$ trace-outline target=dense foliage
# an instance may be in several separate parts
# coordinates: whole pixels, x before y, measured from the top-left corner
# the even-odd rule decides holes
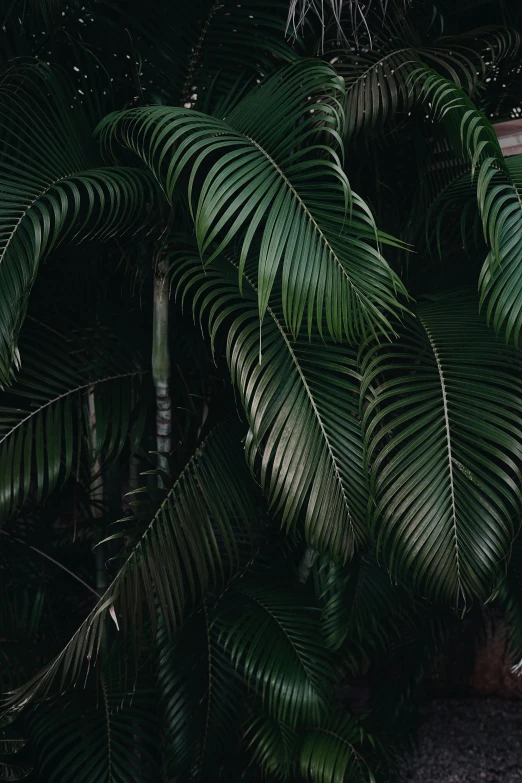
[[[522,503],[522,157],[504,157],[492,124],[522,115],[521,11],[507,0],[465,0],[309,3],[255,0],[178,3],[167,0],[3,0],[0,52],[0,535],[0,683],[4,706],[0,735],[0,780],[45,780],[72,783],[295,781],[350,783],[393,780],[421,681],[433,660],[457,634],[481,628],[482,606],[494,605],[511,621],[513,654],[522,659],[522,553],[518,536]]]

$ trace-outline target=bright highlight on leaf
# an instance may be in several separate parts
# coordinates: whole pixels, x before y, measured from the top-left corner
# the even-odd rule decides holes
[[[472,295],[459,294],[440,298],[418,307],[416,319],[408,323],[396,344],[368,349],[363,358],[363,391],[367,402],[363,421],[368,467],[371,472],[375,504],[372,514],[378,549],[393,575],[407,581],[432,600],[461,607],[475,598],[486,601],[502,581],[521,503],[522,413],[522,365],[519,353],[503,344],[488,328]]]
[[[404,309],[405,288],[380,254],[377,244],[380,238],[367,205],[351,191],[341,164],[343,121],[343,83],[329,65],[306,59],[279,71],[253,90],[223,120],[179,107],[145,107],[112,114],[99,125],[98,134],[103,146],[117,156],[118,142],[137,153],[154,173],[172,202],[176,188],[186,188],[200,252],[208,264],[234,241],[239,244],[239,280],[241,286],[245,263],[254,239],[259,239],[258,274],[258,305],[261,320],[274,299],[275,280],[281,280],[280,301],[286,326],[293,338],[299,334],[304,322],[310,335],[314,328],[340,342],[345,336],[351,341],[368,332],[388,336],[394,333],[394,323]]]

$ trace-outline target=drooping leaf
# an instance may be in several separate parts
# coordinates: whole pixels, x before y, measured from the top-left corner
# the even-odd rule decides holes
[[[261,319],[265,316],[278,275],[281,279],[281,301],[285,323],[293,336],[299,334],[303,321],[338,340],[355,337],[368,331],[387,335],[394,330],[392,323],[405,307],[398,300],[406,291],[371,240],[380,238],[366,204],[351,192],[339,160],[343,117],[342,106],[343,84],[329,65],[307,59],[282,69],[249,93],[223,120],[180,107],[151,107],[134,109],[109,115],[97,128],[102,144],[114,153],[118,142],[139,154],[161,183],[169,200],[181,183],[181,174],[189,175],[187,188],[200,253],[211,252],[207,264],[235,240],[240,244],[239,280],[254,238],[260,239],[258,263],[258,305]],[[383,235],[380,240],[394,242]]]
[[[320,339],[316,333],[310,342],[304,338],[292,341],[279,308],[270,306],[261,326],[257,307],[256,264],[255,255],[246,263],[242,297],[237,287],[234,261],[220,256],[204,271],[197,253],[189,250],[172,255],[173,280],[184,302],[190,297],[201,322],[208,317],[211,340],[214,345],[222,328],[228,326],[227,357],[233,381],[237,385],[250,428],[246,446],[247,459],[253,470],[260,464],[261,483],[273,507],[281,511],[283,524],[288,528],[296,526],[303,511],[306,538],[310,545],[335,557],[350,558],[356,543],[363,543],[367,537],[365,528],[367,501],[366,477],[363,470],[362,441],[359,422],[359,379],[355,352]]]
[[[40,263],[56,244],[68,236],[76,241],[88,237],[103,240],[130,229],[137,229],[143,221],[143,203],[153,201],[154,187],[146,172],[130,168],[102,167],[90,138],[89,119],[64,76],[40,62],[37,66],[10,70],[3,74],[0,84],[0,145],[2,149],[0,168],[0,333],[0,385],[8,385],[12,379],[12,367],[19,363],[17,348],[18,334],[24,319],[28,298]]]
[[[317,721],[324,712],[332,675],[332,662],[322,643],[318,609],[307,605],[299,595],[255,585],[236,586],[234,600],[230,596],[222,614],[217,621],[220,632],[219,638],[247,685],[258,694],[269,714],[277,720],[294,727],[301,721]]]
[[[485,239],[490,248],[479,279],[480,304],[486,306],[486,312],[496,331],[503,331],[508,339],[517,345],[522,327],[522,279],[519,273],[521,211],[519,191],[522,181],[522,166],[519,156],[509,159],[504,159],[494,128],[487,118],[456,85],[432,71],[427,73],[419,73],[418,77],[422,82],[421,94],[434,119],[442,124],[455,155],[468,157],[476,184],[478,210],[482,221]]]
[[[0,393],[0,522],[4,521],[28,502],[40,502],[76,469],[78,453],[85,448],[84,440],[89,436],[89,423],[84,418],[87,391],[93,389],[98,416],[97,454],[102,460],[117,455],[121,450],[132,424],[132,394],[142,375],[120,344],[107,334],[97,347],[87,333],[64,335],[39,323],[31,322],[28,328],[24,330],[20,345],[23,358],[23,366],[12,388]]]
[[[391,346],[370,348],[364,357],[363,389],[367,402],[364,418],[365,439],[375,498],[373,517],[379,551],[393,574],[411,581],[415,588],[434,600],[459,606],[474,598],[486,601],[500,583],[514,534],[514,521],[520,512],[521,494],[522,419],[520,357],[489,330],[471,294],[455,294],[418,307],[416,320],[408,322],[399,341]]]
[[[9,696],[8,704],[21,708],[29,701],[48,692],[54,683],[59,681],[61,689],[76,681],[97,659],[108,622],[118,621],[118,632],[127,643],[138,649],[143,642],[144,625],[155,635],[158,606],[168,634],[178,628],[186,612],[199,603],[210,589],[217,588],[229,579],[239,567],[247,550],[252,552],[260,529],[257,494],[244,461],[239,436],[231,422],[216,427],[200,446],[155,512],[148,519],[143,533],[111,584],[61,653],[34,678]]]

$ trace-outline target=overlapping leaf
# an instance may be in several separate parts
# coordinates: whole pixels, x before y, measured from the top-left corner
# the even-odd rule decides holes
[[[23,367],[13,387],[0,394],[0,521],[4,521],[28,501],[38,503],[75,470],[89,434],[89,425],[84,416],[86,394],[92,389],[98,416],[97,453],[102,459],[113,457],[121,451],[132,423],[133,388],[137,386],[142,375],[118,343],[109,339],[98,344],[88,338],[87,334],[66,338],[59,333],[33,321],[22,337]]]
[[[158,606],[167,632],[172,633],[179,625],[185,612],[202,599],[207,591],[220,585],[236,571],[246,550],[252,551],[259,532],[257,494],[244,461],[239,438],[233,426],[229,422],[215,429],[199,447],[146,526],[145,531],[131,552],[112,583],[61,653],[32,680],[10,696],[9,702],[20,707],[29,700],[46,693],[57,680],[61,686],[76,682],[86,666],[96,659],[105,634],[106,622],[117,622],[119,631],[127,642],[139,647],[147,624],[155,635]]]
[[[298,748],[298,734],[289,725],[271,718],[264,714],[256,714],[248,721],[245,732],[245,739],[256,763],[268,774],[272,774],[283,780],[287,779],[294,766]]]
[[[137,222],[143,220],[143,203],[152,199],[153,187],[147,173],[131,168],[100,167],[96,151],[90,140],[90,122],[65,78],[42,63],[35,67],[6,71],[0,83],[0,103],[1,107],[0,140],[2,158],[0,165],[0,384],[7,385],[12,379],[12,365],[18,361],[17,348],[18,333],[24,318],[28,298],[40,261],[67,235],[77,240],[88,236],[102,240],[129,229],[138,227]]]
[[[520,47],[520,38],[516,31],[501,27],[482,28],[460,36],[439,39],[434,46],[423,47],[407,23],[398,27],[389,22],[385,28],[372,31],[372,41],[361,47],[336,44],[326,55],[346,82],[346,134],[350,138],[360,135],[367,138],[372,131],[381,130],[390,121],[395,123],[406,120],[415,106],[422,101],[422,89],[416,76],[431,66],[438,69],[456,85],[471,94],[480,82],[498,61],[514,57]]]
[[[521,251],[522,223],[520,197],[520,189],[522,185],[522,165],[519,155],[505,160],[492,124],[455,85],[433,72],[418,76],[423,82],[422,96],[429,106],[435,120],[441,122],[455,154],[459,157],[463,155],[468,156],[476,183],[478,209],[482,221],[485,239],[490,248],[479,279],[480,304],[486,306],[486,312],[496,331],[503,331],[508,339],[518,345],[522,324],[522,278],[519,271],[519,261]]]
[[[367,402],[364,418],[365,438],[375,497],[373,516],[379,550],[392,572],[411,580],[415,588],[435,600],[459,606],[474,598],[486,601],[501,581],[514,535],[514,525],[521,508],[522,406],[521,366],[519,353],[505,346],[487,327],[471,294],[452,295],[418,308],[416,320],[408,323],[399,341],[392,346],[370,348],[364,358],[363,389]]]
[[[118,142],[139,154],[159,179],[169,200],[184,176],[201,254],[212,248],[208,263],[234,240],[240,243],[239,279],[254,238],[260,238],[258,266],[258,297],[260,317],[265,315],[277,276],[281,277],[281,300],[285,323],[293,336],[298,334],[304,320],[310,332],[316,324],[321,334],[326,330],[334,339],[353,338],[368,331],[388,335],[403,307],[398,299],[405,290],[371,241],[379,238],[367,206],[351,191],[338,159],[343,120],[342,106],[343,86],[331,67],[323,63],[305,60],[278,71],[249,93],[224,120],[178,107],[145,107],[112,114],[97,129],[103,145],[114,153]]]
[[[255,690],[270,715],[294,728],[301,721],[318,721],[324,712],[332,675],[332,662],[322,643],[318,610],[306,604],[298,594],[255,585],[243,585],[235,589],[235,601],[229,597],[226,606],[217,621],[220,632],[219,640],[231,657],[234,664],[249,687]]]
[[[375,783],[375,778],[371,769],[365,760],[361,745],[364,736],[360,727],[350,715],[344,716],[333,716],[329,721],[306,733],[302,741],[299,757],[299,764],[301,775],[311,783],[367,783]]]
[[[303,511],[306,537],[311,546],[343,559],[350,557],[356,544],[366,540],[365,524],[367,500],[366,479],[363,468],[362,447],[358,408],[359,381],[355,354],[351,349],[316,339],[291,341],[280,311],[270,306],[261,327],[259,319],[255,278],[255,256],[246,265],[242,297],[237,288],[235,263],[219,256],[205,272],[196,253],[189,251],[173,256],[172,267],[175,283],[184,300],[190,298],[201,321],[208,316],[211,339],[214,344],[223,324],[228,324],[227,356],[233,380],[238,388],[250,428],[246,449],[248,462],[254,469],[260,456],[261,483],[273,507],[281,511],[283,523],[288,527],[295,525]]]

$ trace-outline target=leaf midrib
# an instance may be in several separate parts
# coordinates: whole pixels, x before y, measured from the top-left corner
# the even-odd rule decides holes
[[[362,295],[350,277],[347,271],[308,207],[296,189],[278,164],[271,156],[256,140],[246,134],[245,137],[255,146],[274,168],[288,188],[294,195],[298,202],[302,210],[313,226],[316,232],[321,238],[330,255],[337,265],[339,269],[349,285],[358,301],[361,302],[362,299],[370,305],[371,304],[366,296]]]
[[[345,506],[348,516],[348,523],[355,539],[355,530],[353,525],[351,512],[337,460],[335,456],[327,433],[312,393],[304,375],[298,359],[293,349],[286,333],[284,329],[272,308],[268,305],[267,310],[275,323],[281,335],[301,380],[313,411],[315,415],[326,443],[329,455],[333,464],[335,476],[340,487]],[[253,282],[248,275],[244,273],[245,278],[253,290],[258,293],[257,287]],[[230,261],[235,268],[237,268],[234,262]]]
[[[435,342],[427,325],[421,315],[418,315],[419,320],[428,338],[435,360],[440,382],[443,405],[449,473],[450,485],[451,507],[453,534],[454,540],[458,590],[462,592],[462,583],[460,567],[460,552],[456,511],[455,488],[453,466],[454,457],[452,451],[451,435],[449,417],[449,413],[445,380],[442,365]]]
[[[73,389],[69,389],[61,394],[49,400],[44,404],[35,409],[30,412],[5,434],[0,440],[0,447],[6,439],[12,436],[15,431],[33,417],[39,414],[48,407],[56,403],[62,399],[85,389],[92,385],[96,386],[100,384],[124,378],[142,375],[145,373],[140,370],[126,372],[88,382],[78,386]]]

